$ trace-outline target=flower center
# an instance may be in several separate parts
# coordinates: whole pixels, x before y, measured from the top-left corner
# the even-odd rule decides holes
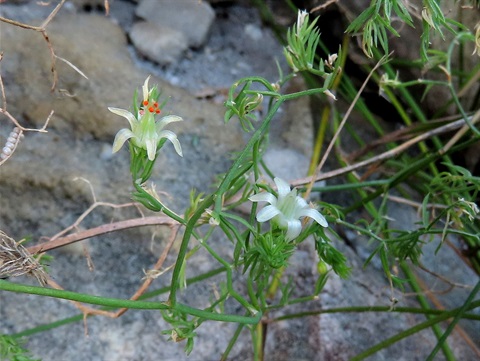
[[[159,107],[159,106],[158,102],[151,102],[147,100],[144,100],[142,104],[143,106],[143,108],[142,109],[154,114],[160,114],[161,110]]]
[[[296,208],[297,208],[297,193],[295,189],[290,192],[282,199],[279,200],[279,204],[278,206],[279,210],[283,213],[286,218],[290,219],[294,217]]]

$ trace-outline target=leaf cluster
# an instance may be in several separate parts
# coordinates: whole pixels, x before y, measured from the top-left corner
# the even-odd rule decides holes
[[[279,269],[288,265],[288,260],[295,250],[296,248],[294,244],[286,240],[283,232],[269,232],[264,234],[259,234],[255,236],[251,244],[246,251],[243,258],[244,262],[244,272],[250,269],[250,275],[255,281],[262,275],[269,275],[272,270]]]
[[[366,56],[373,57],[373,50],[380,44],[386,55],[388,52],[388,32],[397,37],[401,35],[391,26],[392,18],[392,12],[408,25],[413,27],[413,21],[407,9],[401,0],[372,0],[370,6],[365,10],[354,20],[350,24],[345,31],[348,33],[357,33],[362,32],[362,48]]]
[[[165,330],[161,332],[162,334],[169,335],[169,339],[175,342],[181,342],[187,340],[184,349],[185,353],[188,355],[192,352],[194,345],[194,339],[196,335],[195,329],[198,327],[198,320],[195,318],[191,320],[188,319],[188,315],[183,312],[181,312],[174,310],[161,310],[162,316],[166,322],[168,322],[173,328],[169,330]]]
[[[11,361],[39,361],[41,360],[33,357],[28,350],[23,347],[20,339],[12,337],[8,335],[0,335],[0,360]]]
[[[318,231],[314,233],[315,241],[315,248],[317,253],[320,260],[331,266],[333,270],[336,274],[342,278],[348,278],[351,272],[351,268],[347,264],[347,259],[344,254],[339,251],[333,246],[321,227],[318,227]]]

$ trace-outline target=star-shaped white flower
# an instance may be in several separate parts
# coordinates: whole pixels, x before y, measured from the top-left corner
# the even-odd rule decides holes
[[[175,115],[170,115],[163,117],[158,121],[155,121],[155,115],[161,113],[156,99],[151,99],[153,89],[148,89],[148,83],[150,76],[145,81],[142,88],[143,96],[142,106],[136,116],[127,110],[113,107],[107,108],[113,113],[119,115],[127,119],[130,125],[130,129],[125,128],[120,130],[116,135],[113,145],[112,153],[117,152],[127,140],[131,140],[135,146],[147,150],[148,159],[152,162],[155,158],[159,144],[162,139],[168,139],[173,145],[178,155],[183,156],[181,146],[175,133],[171,131],[163,129],[167,124],[184,120],[180,117]]]
[[[257,222],[264,222],[271,220],[281,229],[287,230],[286,238],[291,241],[300,235],[302,228],[302,224],[299,218],[306,217],[310,217],[323,227],[328,227],[328,223],[323,215],[318,211],[310,207],[304,199],[297,195],[297,189],[291,190],[289,184],[280,178],[276,177],[274,181],[278,189],[278,198],[270,193],[266,192],[253,195],[249,199],[254,202],[266,201],[270,204],[262,209],[256,216]]]

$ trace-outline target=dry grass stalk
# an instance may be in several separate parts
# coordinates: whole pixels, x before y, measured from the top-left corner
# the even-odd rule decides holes
[[[16,277],[24,275],[34,276],[42,286],[46,285],[48,277],[42,266],[24,246],[19,242],[17,242],[2,231],[0,231],[0,278],[7,277]]]

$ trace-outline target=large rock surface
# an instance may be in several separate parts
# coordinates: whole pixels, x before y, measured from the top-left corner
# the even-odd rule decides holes
[[[130,32],[130,37],[135,47],[141,54],[155,62],[163,65],[172,63],[180,58],[189,45],[185,37],[180,31],[163,26],[159,23],[154,23],[146,21],[139,21],[134,24]]]
[[[169,0],[141,0],[137,8],[136,13],[138,16],[152,23],[167,26],[180,32],[186,37],[189,46],[198,48],[205,43],[215,17],[215,13],[212,8],[207,2],[192,0],[173,1]]]

